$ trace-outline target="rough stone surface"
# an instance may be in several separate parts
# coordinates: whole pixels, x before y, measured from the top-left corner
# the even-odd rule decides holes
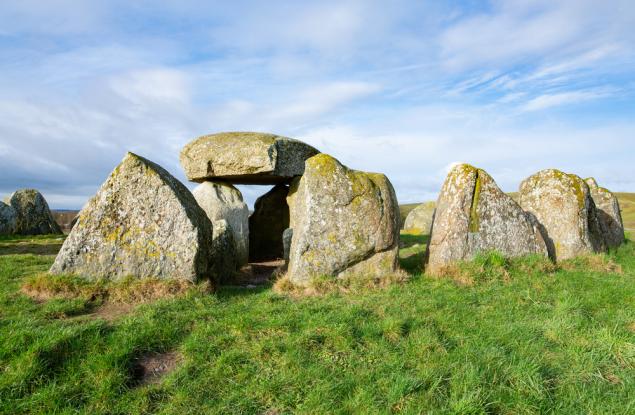
[[[610,248],[614,248],[619,246],[625,241],[623,219],[622,221],[621,212],[618,200],[612,192],[605,188],[599,186],[594,178],[589,178],[584,181],[589,185],[592,198],[596,206],[598,219],[600,227],[601,233],[603,235],[606,246]]]
[[[284,253],[283,238],[283,231],[289,227],[289,209],[286,198],[289,190],[286,185],[280,184],[275,186],[268,192],[257,199],[254,206],[254,211],[249,218],[249,238],[250,236],[249,246],[250,252],[249,257],[252,262],[282,258]]]
[[[233,239],[235,246],[235,254],[238,267],[244,265],[248,262],[249,246],[249,210],[247,205],[243,200],[241,192],[229,183],[209,182],[202,183],[193,190],[193,194],[200,207],[204,210],[210,220],[214,223],[220,220],[225,220],[229,228],[233,234]]]
[[[17,220],[15,233],[23,235],[57,234],[61,234],[62,232],[59,226],[55,221],[52,215],[48,205],[41,193],[34,189],[23,189],[15,192],[4,201],[13,207],[17,214]]]
[[[284,260],[288,262],[289,258],[290,251],[292,238],[293,238],[293,229],[289,228],[287,228],[283,233],[283,246],[284,252],[283,256]]]
[[[219,220],[213,222],[213,250],[215,254],[215,267],[219,276],[219,282],[222,284],[232,283],[237,270],[241,266],[238,262],[238,256],[236,252],[236,244],[234,240],[234,233],[225,219]]]
[[[298,140],[271,134],[251,132],[228,132],[199,137],[184,147],[180,156],[180,161],[189,180],[198,182],[214,179],[221,179],[236,184],[269,184],[288,183],[295,176],[301,175],[304,171],[304,161],[320,152],[316,149]]]
[[[17,222],[17,213],[15,209],[11,206],[4,203],[5,202],[0,202],[0,235],[7,235],[14,234],[16,230]]]
[[[556,260],[562,260],[572,258],[581,254],[605,251],[605,246],[600,228],[595,206],[588,186],[580,177],[553,169],[548,169],[540,172],[526,179],[521,183],[519,199],[521,207],[526,211],[534,216],[543,229],[543,234],[551,257]]]
[[[314,277],[322,276],[343,278],[352,275],[361,275],[371,278],[380,278],[394,272],[397,266],[399,230],[399,211],[394,189],[385,175],[350,170],[329,155],[319,154],[307,160],[304,175],[294,181],[289,192],[290,226],[293,230],[288,271],[289,280],[296,285],[307,286]]]
[[[404,222],[404,229],[412,232],[416,232],[424,234],[430,234],[434,214],[436,206],[436,202],[427,202],[418,206],[409,213]]]
[[[497,251],[509,258],[531,254],[547,255],[547,248],[538,227],[513,199],[501,191],[493,179],[485,171],[466,164],[462,164],[455,167],[448,175],[439,196],[427,257],[428,261],[426,271],[432,275],[437,274],[445,267],[457,261],[471,259],[480,252]]]
[[[97,193],[80,212],[79,219],[66,239],[51,269],[50,273],[69,273],[91,278],[118,279],[129,276],[138,278],[149,277],[195,281],[208,278],[216,280],[218,276],[214,261],[212,224],[187,188],[161,167],[132,153],[128,153],[120,164],[111,174]]]

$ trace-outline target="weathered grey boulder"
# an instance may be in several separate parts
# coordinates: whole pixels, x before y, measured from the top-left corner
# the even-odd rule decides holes
[[[284,253],[283,240],[283,231],[289,227],[289,208],[287,203],[288,187],[282,184],[278,184],[265,194],[257,199],[254,206],[254,211],[249,218],[250,239],[249,246],[250,252],[249,257],[252,262],[282,258]]]
[[[117,279],[129,276],[140,278],[149,277],[195,281],[208,278],[216,280],[218,276],[214,261],[212,224],[187,188],[160,166],[129,152],[79,214],[79,218],[63,245],[51,269],[51,273],[69,273],[91,278]]]
[[[397,201],[392,185],[384,175],[350,170],[329,155],[319,154],[307,160],[304,175],[293,182],[288,197],[290,212],[290,226],[293,230],[288,271],[289,280],[296,285],[305,286],[315,277],[323,276],[343,278],[352,275],[362,275],[369,278],[380,278],[394,272],[397,267],[399,231],[399,213]]]
[[[432,275],[438,274],[444,267],[461,260],[471,260],[478,252],[497,251],[508,257],[515,257],[532,254],[547,255],[547,248],[538,227],[513,199],[501,191],[491,176],[482,170],[466,164],[462,164],[454,167],[446,179],[438,199],[431,237],[426,257],[428,261],[426,272]]]
[[[524,180],[520,186],[519,198],[521,207],[536,218],[543,230],[543,234],[551,257],[556,260],[562,260],[572,258],[581,254],[605,251],[605,246],[599,225],[596,209],[587,184],[579,177],[573,174],[567,174],[555,169],[548,169],[540,172]]]
[[[236,263],[238,267],[242,266],[248,262],[249,249],[249,211],[248,206],[244,203],[242,195],[240,191],[230,184],[219,182],[211,182],[207,181],[202,183],[193,190],[193,194],[200,207],[204,210],[210,220],[214,223],[220,220],[225,220],[229,229],[233,235],[233,242],[235,245],[234,254],[236,257]]]
[[[267,184],[288,183],[293,177],[303,174],[305,160],[320,152],[316,149],[298,140],[271,134],[251,132],[228,132],[199,137],[185,146],[180,154],[180,161],[189,180],[198,182],[214,179],[223,179],[234,184]]]
[[[0,235],[7,235],[14,234],[16,230],[17,222],[17,213],[15,209],[11,206],[4,203],[5,202],[0,202]]]
[[[403,228],[411,232],[426,234],[430,234],[433,219],[436,206],[436,202],[427,202],[419,205],[410,212],[406,218]]]
[[[40,192],[34,189],[23,189],[15,192],[4,201],[13,207],[17,214],[17,221],[15,230],[15,234],[28,235],[55,234],[61,234],[62,232],[59,226],[55,221],[49,208],[48,204]]]
[[[594,178],[589,178],[584,181],[589,185],[592,198],[595,204],[597,210],[597,214],[601,232],[607,247],[612,248],[618,247],[625,241],[624,228],[621,212],[618,200],[612,192],[605,188],[599,186]]]
[[[215,268],[219,276],[219,283],[224,284],[233,283],[237,271],[240,267],[238,260],[238,256],[236,252],[236,244],[234,240],[234,233],[226,220],[218,220],[213,222],[213,249],[215,256]]]

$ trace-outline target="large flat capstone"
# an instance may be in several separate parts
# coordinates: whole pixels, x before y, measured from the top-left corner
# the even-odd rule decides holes
[[[289,183],[293,177],[303,175],[305,160],[319,153],[316,149],[298,140],[266,133],[248,132],[226,132],[199,137],[185,146],[180,155],[180,161],[188,179],[197,182],[216,179],[221,179],[233,184],[268,184]]]
[[[68,273],[90,278],[118,279],[131,276],[136,278],[153,277],[164,279],[179,279],[193,281],[219,278],[214,260],[212,224],[189,190],[160,166],[129,152],[79,214],[79,218],[63,245],[51,269],[51,273]]]

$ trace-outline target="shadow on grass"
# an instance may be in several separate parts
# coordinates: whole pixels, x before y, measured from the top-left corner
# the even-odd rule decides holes
[[[8,244],[4,244],[0,245],[0,256],[5,255],[20,255],[24,254],[45,255],[57,255],[63,243],[49,243],[45,244],[39,243],[25,243]]]
[[[401,268],[412,275],[417,275],[423,273],[423,265],[426,247],[430,239],[429,235],[402,233],[400,236],[400,248],[399,259]]]

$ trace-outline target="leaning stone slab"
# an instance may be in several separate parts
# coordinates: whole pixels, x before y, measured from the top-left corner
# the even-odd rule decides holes
[[[290,226],[293,230],[289,257],[288,276],[291,282],[300,286],[307,286],[314,277],[343,278],[352,275],[362,275],[369,278],[381,278],[389,275],[397,269],[399,229],[399,210],[394,190],[386,175],[349,170],[330,155],[320,154],[307,160],[304,175],[293,182],[288,197],[290,212]]]
[[[11,206],[4,203],[5,202],[0,202],[0,235],[10,235],[15,233],[17,224],[17,213],[15,209]]]
[[[558,261],[572,258],[582,254],[605,251],[605,246],[596,211],[595,204],[591,196],[589,187],[580,177],[553,169],[547,169],[539,172],[523,181],[520,186],[519,197],[521,207],[526,211],[534,216],[544,230],[543,234],[551,257]]]
[[[34,189],[23,189],[15,192],[4,201],[13,207],[17,214],[17,219],[15,231],[16,234],[27,235],[56,234],[61,234],[62,232],[59,226],[55,221],[52,215],[47,202],[40,192]]]
[[[214,261],[212,224],[187,188],[160,166],[129,152],[79,214],[79,218],[63,245],[50,271],[55,274],[62,273],[75,274],[89,278],[119,279],[130,276],[137,278],[151,277],[192,281],[217,278]]]
[[[482,170],[466,164],[462,164],[455,167],[448,175],[438,198],[430,242],[426,256],[427,260],[426,272],[432,275],[438,274],[447,266],[458,261],[472,259],[478,252],[497,251],[508,257],[516,257],[532,254],[547,255],[547,248],[537,225],[532,220],[510,196],[501,191],[491,176]]]
[[[599,186],[594,178],[589,178],[584,181],[589,185],[592,198],[596,206],[598,219],[600,227],[606,246],[610,248],[614,248],[619,246],[625,241],[623,221],[621,216],[621,212],[618,200],[612,192],[605,188]]]
[[[278,184],[265,194],[259,197],[256,201],[254,207],[254,211],[249,218],[250,239],[249,246],[250,252],[249,257],[252,262],[262,261],[282,258],[284,254],[283,232],[289,227],[289,208],[286,200],[289,190],[287,186],[282,184]]]
[[[221,179],[234,184],[266,184],[289,183],[293,177],[301,175],[304,171],[304,161],[320,152],[316,149],[298,140],[271,134],[251,132],[228,132],[199,137],[185,146],[181,152],[180,161],[189,180],[199,182],[216,179]]]
[[[430,230],[432,225],[436,204],[435,202],[427,202],[421,204],[413,209],[405,219],[403,229],[409,231],[424,234],[430,234]]]
[[[202,183],[193,190],[193,194],[200,207],[204,210],[210,220],[214,223],[221,220],[225,220],[228,228],[233,235],[232,240],[235,245],[234,253],[237,267],[247,264],[249,251],[249,208],[243,200],[241,192],[232,185],[227,183],[206,181]]]

